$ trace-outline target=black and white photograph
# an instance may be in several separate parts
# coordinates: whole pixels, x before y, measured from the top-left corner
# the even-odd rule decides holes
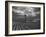
[[[5,11],[6,10],[5,16],[6,14],[6,20],[5,24],[7,24],[6,27],[6,35],[22,35],[25,34],[23,35],[28,34],[44,34],[45,29],[44,26],[45,26],[44,23],[44,19],[45,17],[44,12],[44,8],[45,6],[44,5],[46,4],[42,3],[30,2],[20,2],[14,1],[16,2],[6,2],[5,9],[6,7]]]
[[[40,8],[36,7],[23,7],[19,6],[21,7],[17,6],[19,7],[15,6],[12,6],[12,30],[27,30],[36,29],[40,29]]]

